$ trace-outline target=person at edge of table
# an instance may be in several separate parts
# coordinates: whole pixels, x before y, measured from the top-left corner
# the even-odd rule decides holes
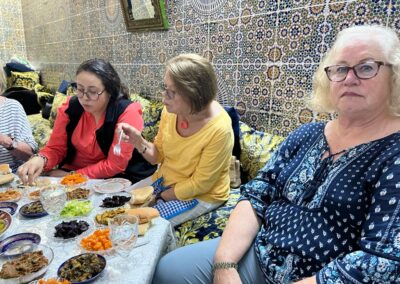
[[[203,242],[178,249],[161,258],[152,283],[294,283],[298,284],[315,283],[398,283],[400,276],[400,97],[400,41],[395,32],[389,28],[378,26],[354,26],[341,31],[329,52],[325,56],[314,76],[313,101],[317,111],[337,112],[337,117],[329,122],[317,122],[303,125],[289,135],[254,179],[241,187],[241,198],[232,213],[221,238]]]
[[[127,178],[134,182],[140,180],[154,172],[155,167],[150,165],[137,151],[130,143],[121,143],[121,154],[117,155],[113,152],[113,148],[118,142],[117,124],[124,122],[139,129],[143,128],[142,110],[139,103],[133,103],[129,100],[128,91],[123,85],[119,76],[111,64],[103,59],[91,59],[81,63],[76,72],[76,85],[74,89],[75,96],[70,97],[58,110],[54,127],[49,140],[45,147],[24,164],[20,166],[17,172],[21,180],[25,183],[32,183],[43,171],[53,177],[63,177],[71,170],[85,175],[91,178],[107,178],[119,175]],[[59,169],[52,169],[57,165]]]
[[[162,112],[158,132],[153,143],[145,140],[141,135],[140,130],[125,124],[119,126],[124,133],[123,139],[136,147],[146,160],[153,164],[159,164],[158,170],[151,176],[135,185],[135,187],[146,186],[162,177],[168,189],[157,194],[155,207],[160,211],[160,215],[170,221],[173,226],[177,225],[206,213],[218,207],[228,199],[230,188],[229,169],[234,139],[230,117],[221,105],[215,100],[217,92],[217,79],[212,65],[207,59],[195,54],[182,54],[170,60],[167,64],[164,79],[165,89],[162,93],[162,100],[165,106]],[[189,203],[192,208],[174,212],[175,205],[181,201],[197,201],[196,204]],[[170,205],[172,212],[168,212]]]
[[[18,166],[30,158],[37,150],[38,145],[34,139],[26,114],[21,104],[16,100],[0,96],[0,164],[9,164],[13,172],[17,171]],[[1,69],[0,74],[0,94],[2,94],[6,88],[6,79],[3,71]]]

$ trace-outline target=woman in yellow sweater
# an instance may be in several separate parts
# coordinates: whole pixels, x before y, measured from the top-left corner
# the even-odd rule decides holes
[[[234,140],[230,117],[219,103],[215,101],[217,90],[216,76],[211,63],[201,56],[194,54],[184,54],[171,59],[167,64],[164,79],[165,89],[163,93],[163,102],[165,106],[162,113],[158,133],[153,143],[146,141],[138,130],[127,124],[120,124],[120,129],[124,132],[123,139],[133,144],[148,162],[159,165],[158,170],[150,177],[140,182],[135,186],[140,187],[148,185],[162,177],[168,189],[157,195],[156,207],[162,216],[170,220],[174,226],[199,216],[216,208],[228,199],[230,187],[229,168]],[[178,199],[189,210],[163,213],[163,207]],[[170,207],[174,208],[174,203]]]

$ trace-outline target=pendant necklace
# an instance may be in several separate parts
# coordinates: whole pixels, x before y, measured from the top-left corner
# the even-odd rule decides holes
[[[187,129],[189,126],[189,122],[187,120],[183,119],[182,120],[180,123],[180,127],[183,129]]]

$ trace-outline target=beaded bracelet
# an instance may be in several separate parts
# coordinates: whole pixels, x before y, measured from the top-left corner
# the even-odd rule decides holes
[[[33,159],[35,157],[39,157],[43,159],[44,163],[43,167],[46,167],[47,161],[48,163],[48,158],[45,156],[41,154],[35,154],[31,156],[30,159]]]
[[[214,263],[212,267],[212,273],[214,274],[216,270],[223,269],[228,269],[233,268],[237,270],[238,269],[238,265],[236,263],[230,262],[216,262],[218,263]]]

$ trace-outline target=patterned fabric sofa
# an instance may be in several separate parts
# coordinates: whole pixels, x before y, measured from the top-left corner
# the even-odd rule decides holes
[[[239,138],[241,153],[239,158],[241,166],[241,179],[244,181],[254,178],[257,172],[266,162],[269,158],[271,154],[283,139],[282,137],[254,130],[243,122],[239,122],[240,133]],[[230,195],[229,200],[219,208],[190,221],[188,221],[175,228],[178,245],[182,246],[200,241],[219,237],[223,231],[230,213],[236,204],[240,194],[239,188],[232,188]],[[46,143],[50,134],[56,115],[57,109],[67,98],[67,96],[72,94],[71,90],[67,90],[66,94],[57,93],[54,98],[49,120],[43,119],[40,114],[32,115],[28,116],[32,129],[34,135],[40,147],[43,147]],[[138,101],[142,104],[145,126],[143,132],[143,136],[148,140],[152,142],[157,132],[160,117],[163,106],[161,102],[153,101],[145,98],[136,94],[131,94],[132,101]]]

